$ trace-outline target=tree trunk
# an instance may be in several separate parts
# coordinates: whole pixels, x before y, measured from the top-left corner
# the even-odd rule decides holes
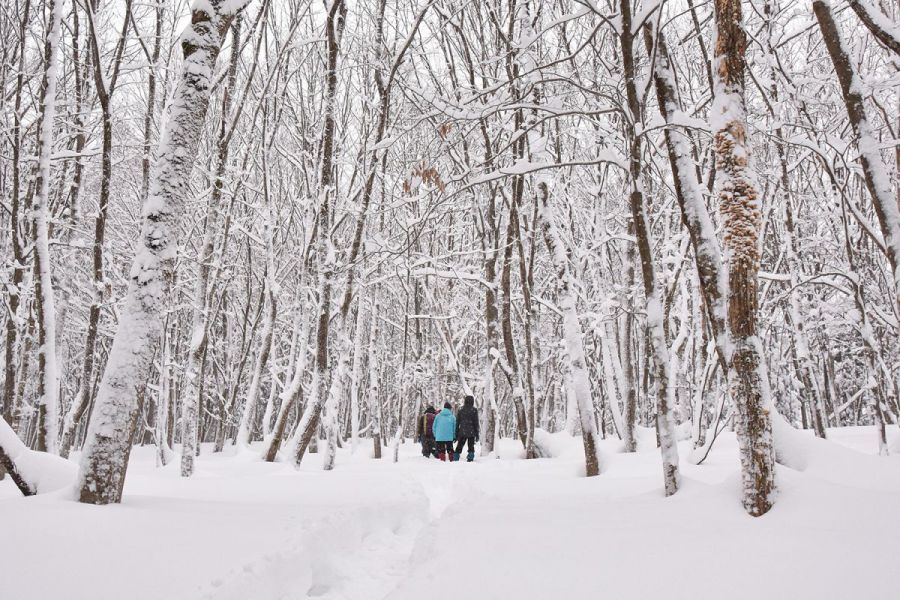
[[[333,170],[334,148],[336,131],[335,112],[335,101],[337,85],[337,64],[346,12],[346,6],[342,0],[335,0],[329,8],[325,27],[327,60],[325,97],[323,109],[323,125],[320,175],[318,192],[319,198],[316,251],[319,269],[319,303],[317,321],[315,358],[312,395],[297,430],[293,461],[298,466],[318,428],[320,415],[329,393],[331,383],[328,356],[329,330],[331,314],[331,298],[335,264],[334,250],[331,239],[331,204],[334,199]]]
[[[744,78],[746,41],[740,0],[715,0],[715,96],[711,117],[716,159],[718,193],[723,217],[729,265],[728,321],[733,347],[729,387],[736,408],[735,423],[740,449],[743,489],[743,506],[752,517],[764,514],[772,507],[775,482],[771,416],[764,393],[761,371],[761,349],[758,337],[758,313],[759,229],[761,225],[761,203],[756,182],[748,164],[747,129],[744,95]]]
[[[49,17],[43,55],[45,67],[40,95],[41,112],[37,146],[38,163],[35,187],[36,192],[33,216],[33,225],[35,254],[34,261],[35,310],[38,324],[38,430],[36,450],[54,452],[57,448],[57,426],[59,385],[57,371],[56,326],[56,311],[51,269],[51,261],[49,241],[49,189],[51,170],[51,155],[53,150],[59,44],[62,7],[62,0],[48,0]]]
[[[26,34],[30,11],[30,0],[25,0],[19,28],[18,59],[15,96],[13,106],[12,151],[11,164],[10,243],[12,250],[12,271],[8,288],[8,316],[6,320],[5,359],[3,396],[0,400],[0,416],[8,422],[12,422],[17,396],[16,368],[20,361],[16,360],[19,329],[21,322],[18,314],[25,271],[25,258],[23,245],[21,239],[20,190],[21,175],[20,166],[22,146],[21,119],[22,92],[24,88]]]
[[[0,466],[8,473],[15,484],[24,496],[29,496],[37,494],[37,490],[33,482],[28,481],[25,475],[21,473],[16,463],[17,457],[28,449],[25,446],[19,439],[4,418],[0,415]]]
[[[676,84],[667,46],[660,32],[653,32],[649,24],[644,28],[645,44],[650,55],[656,50],[653,74],[659,109],[662,116],[670,126],[665,128],[664,133],[668,156],[672,171],[675,192],[683,222],[689,233],[695,256],[695,262],[705,309],[721,364],[727,364],[726,293],[727,283],[716,233],[709,215],[697,175],[696,167],[692,157],[692,145],[689,137],[674,124],[676,114],[682,110],[676,95]]]
[[[271,435],[264,443],[265,449],[263,456],[264,460],[268,462],[274,461],[282,443],[288,420],[300,399],[302,391],[302,382],[305,374],[307,362],[307,348],[310,324],[310,319],[304,319],[298,339],[294,370],[290,383],[286,386],[281,395],[281,405]]]
[[[368,383],[367,400],[369,409],[373,443],[373,458],[378,459],[382,458],[382,409],[379,394],[379,384],[377,361],[377,343],[379,334],[378,323],[378,313],[375,292],[373,292],[370,314],[368,350]]]
[[[621,0],[620,4],[622,24],[622,30],[619,37],[622,51],[626,91],[630,116],[627,127],[627,135],[630,139],[630,153],[629,168],[631,184],[630,203],[644,287],[645,305],[649,342],[648,352],[652,355],[655,375],[657,431],[662,458],[665,494],[669,496],[677,492],[679,479],[678,456],[672,412],[674,397],[674,384],[670,369],[669,351],[664,321],[666,312],[662,290],[657,282],[656,271],[652,254],[652,244],[646,213],[644,183],[641,161],[642,157],[641,137],[637,135],[636,127],[642,121],[640,104],[635,81],[634,56],[634,34],[631,15],[631,0]]]
[[[569,370],[572,378],[572,386],[576,397],[584,445],[586,472],[587,476],[597,476],[600,471],[600,463],[598,443],[594,414],[594,409],[588,372],[586,367],[582,340],[583,332],[578,318],[573,278],[568,267],[567,257],[553,219],[553,210],[549,202],[549,192],[547,184],[541,180],[538,184],[541,204],[540,216],[546,244],[550,253],[558,281],[558,302],[563,314],[563,324]]]
[[[117,330],[97,398],[81,463],[78,484],[80,502],[106,504],[120,502],[138,410],[138,392],[145,385],[151,360],[159,343],[168,286],[174,263],[177,231],[208,105],[214,69],[224,36],[234,16],[249,0],[234,2],[211,0],[195,4],[188,35],[182,38],[184,62],[159,146],[158,155],[151,177],[150,193],[144,207],[142,235],[131,272],[131,279]]]

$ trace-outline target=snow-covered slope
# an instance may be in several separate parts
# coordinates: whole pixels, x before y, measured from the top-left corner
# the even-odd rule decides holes
[[[778,468],[780,492],[773,511],[755,520],[741,509],[735,438],[724,434],[703,466],[683,464],[684,488],[672,498],[663,498],[659,454],[645,434],[639,454],[616,454],[617,442],[604,442],[605,471],[597,478],[584,478],[580,439],[558,434],[541,438],[556,457],[525,462],[515,441],[503,441],[499,458],[449,465],[422,458],[413,444],[404,444],[398,464],[340,451],[335,471],[321,472],[318,455],[308,455],[301,470],[239,457],[202,455],[194,479],[180,479],[177,464],[156,470],[152,448],[138,448],[133,455],[122,506],[79,506],[63,491],[23,500],[8,479],[0,483],[0,598],[7,600],[47,599],[292,599],[313,598],[365,600],[388,599],[673,598],[860,598],[889,596],[900,534],[900,457],[877,458],[874,432],[869,428],[830,430],[831,442],[809,441],[804,471]]]

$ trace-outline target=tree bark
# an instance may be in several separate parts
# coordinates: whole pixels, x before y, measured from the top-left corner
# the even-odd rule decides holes
[[[27,448],[19,439],[4,418],[0,415],[0,465],[9,475],[17,487],[24,496],[29,496],[37,494],[37,490],[34,484],[28,481],[24,474],[21,473],[16,463],[16,458],[23,452],[27,452]]]
[[[17,68],[16,87],[13,105],[12,152],[11,162],[10,243],[13,255],[10,282],[8,289],[8,315],[6,322],[5,356],[3,397],[0,401],[0,416],[8,422],[12,422],[13,411],[16,405],[18,388],[16,380],[16,369],[19,361],[15,360],[19,335],[20,320],[18,314],[25,271],[25,257],[21,237],[22,218],[20,213],[21,195],[21,179],[20,166],[22,146],[21,123],[22,94],[24,87],[26,35],[30,12],[30,0],[25,0],[19,28],[18,51],[19,58]]]
[[[893,32],[885,28],[881,24],[890,19],[875,7],[869,4],[869,0],[848,0],[849,5],[859,18],[860,20],[879,41],[900,57],[900,37],[896,35],[897,27],[895,23]]]
[[[196,452],[199,446],[198,423],[200,412],[203,367],[208,339],[210,287],[216,282],[210,280],[218,219],[218,214],[224,189],[224,178],[229,156],[230,131],[235,125],[229,121],[232,96],[235,86],[240,49],[241,31],[241,17],[234,19],[232,30],[232,44],[227,83],[223,93],[221,122],[217,142],[216,172],[205,218],[203,243],[198,258],[198,274],[193,291],[192,330],[185,373],[182,406],[182,436],[181,475],[189,478],[193,473]]]

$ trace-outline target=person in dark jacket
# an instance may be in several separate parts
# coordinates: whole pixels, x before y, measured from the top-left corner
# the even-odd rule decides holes
[[[437,444],[438,458],[443,461],[449,460],[452,461],[454,457],[453,448],[453,441],[455,441],[456,425],[457,420],[451,411],[452,406],[449,402],[445,402],[443,410],[434,418],[432,429],[434,434],[434,438]]]
[[[429,405],[417,421],[417,440],[421,443],[423,456],[428,457],[436,454],[435,449],[435,441],[432,427],[434,419],[436,415],[436,411],[433,406]]]
[[[459,411],[457,417],[457,430],[456,435],[457,443],[454,454],[454,459],[458,461],[463,447],[466,443],[468,447],[467,458],[467,462],[472,462],[475,456],[474,447],[475,442],[479,441],[480,433],[478,412],[474,405],[474,397],[470,395],[464,398],[464,405]]]

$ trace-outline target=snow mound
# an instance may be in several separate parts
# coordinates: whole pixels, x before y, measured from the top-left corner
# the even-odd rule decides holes
[[[0,419],[0,444],[4,449],[24,481],[39,494],[52,492],[73,485],[77,474],[77,468],[75,464],[58,456],[31,450],[27,448],[4,420]]]
[[[74,485],[77,474],[77,467],[74,463],[55,455],[30,450],[26,450],[17,456],[16,465],[27,481],[34,487],[38,494],[43,494],[57,491]]]

